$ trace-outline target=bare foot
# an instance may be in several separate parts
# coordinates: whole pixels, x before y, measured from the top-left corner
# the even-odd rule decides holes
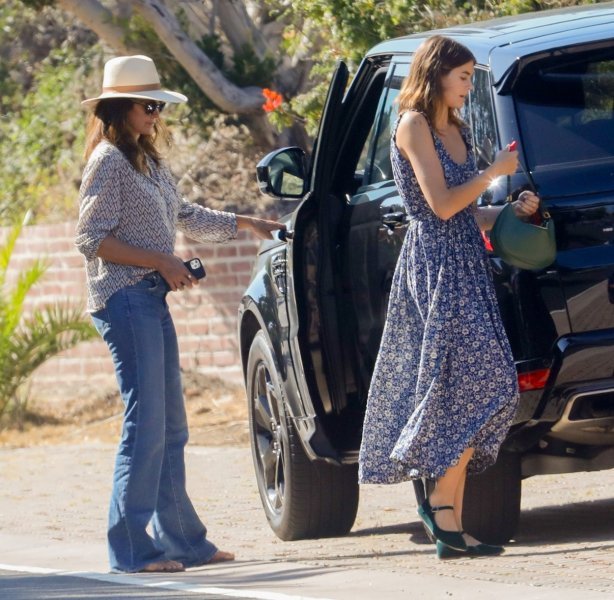
[[[205,564],[210,564],[224,562],[235,561],[235,555],[230,552],[218,550],[210,560]]]
[[[140,570],[140,572],[151,573],[161,572],[166,573],[179,572],[186,571],[182,563],[172,560],[163,560],[150,563]]]

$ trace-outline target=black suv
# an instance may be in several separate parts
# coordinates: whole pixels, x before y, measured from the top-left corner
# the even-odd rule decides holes
[[[527,271],[509,266],[491,252],[491,265],[501,311],[515,358],[521,392],[520,405],[495,467],[467,481],[465,527],[484,542],[504,543],[513,536],[520,512],[521,480],[534,475],[614,468],[614,28],[614,2],[579,8],[530,14],[439,31],[467,45],[477,58],[473,88],[463,116],[472,129],[478,166],[486,168],[498,149],[516,139],[525,171],[501,180],[477,201],[495,205],[528,183],[537,188],[556,224],[557,259],[547,270]],[[289,231],[284,240],[264,243],[239,310],[239,337],[248,398],[252,448],[259,491],[271,527],[282,540],[339,535],[351,530],[358,504],[357,461],[367,394],[385,318],[391,278],[406,229],[406,214],[393,180],[389,154],[391,126],[398,112],[395,100],[419,44],[430,34],[425,33],[388,41],[373,48],[363,60],[346,92],[348,68],[341,62],[333,76],[314,149],[309,158],[299,147],[284,148],[267,155],[256,168],[261,191],[280,198],[297,200],[296,209],[284,219]],[[428,481],[414,485],[420,500]]]

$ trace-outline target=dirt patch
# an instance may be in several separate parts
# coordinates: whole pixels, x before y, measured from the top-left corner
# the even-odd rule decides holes
[[[113,378],[94,385],[63,385],[59,383],[53,390],[39,390],[33,392],[26,415],[21,425],[0,430],[0,447],[12,448],[59,444],[78,444],[86,442],[116,443],[120,436],[123,406]],[[224,446],[247,445],[249,441],[246,398],[243,385],[194,372],[183,372],[183,385],[190,432],[190,443],[195,445]]]

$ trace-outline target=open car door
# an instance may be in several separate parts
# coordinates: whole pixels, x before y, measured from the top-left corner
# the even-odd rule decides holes
[[[336,225],[342,214],[342,199],[331,196],[330,190],[345,119],[343,101],[349,75],[348,69],[345,63],[339,61],[333,75],[329,89],[315,144],[310,170],[309,203],[315,205],[317,213],[317,254],[314,258],[316,269],[315,292],[319,318],[317,325],[319,342],[315,351],[312,344],[311,359],[315,366],[314,373],[320,399],[325,412],[330,412],[344,403],[345,393],[342,378],[335,375],[341,353],[337,300],[339,280],[335,249],[336,241],[335,233]]]

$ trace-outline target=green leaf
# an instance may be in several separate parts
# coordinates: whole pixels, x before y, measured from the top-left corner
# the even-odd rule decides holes
[[[19,389],[39,366],[59,353],[71,348],[82,342],[96,337],[97,333],[90,321],[83,314],[82,307],[57,304],[35,310],[30,316],[24,316],[24,307],[28,294],[44,275],[47,267],[45,259],[38,259],[21,272],[12,286],[7,285],[6,274],[16,242],[22,229],[21,225],[17,225],[9,230],[4,244],[0,248],[0,418],[15,400]]]

